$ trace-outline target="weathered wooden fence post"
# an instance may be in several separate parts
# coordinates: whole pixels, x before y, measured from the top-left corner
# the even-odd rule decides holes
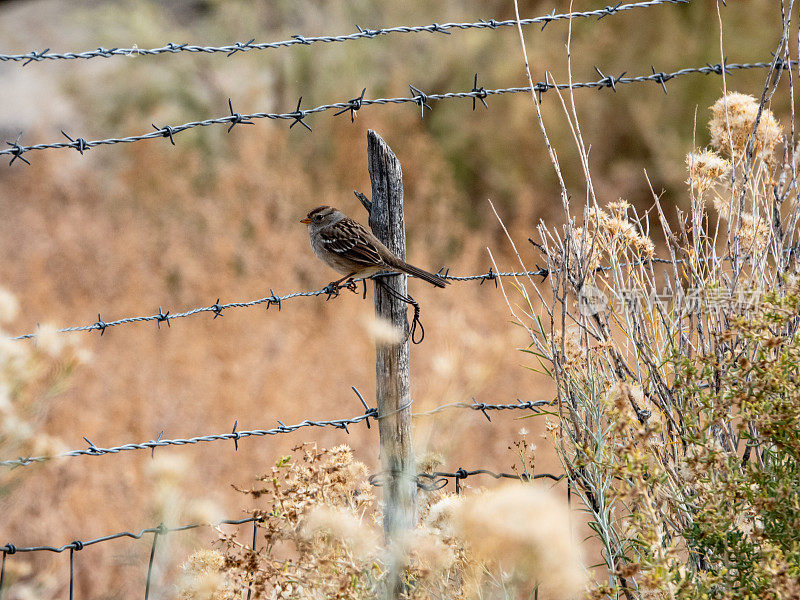
[[[395,296],[405,297],[407,293],[406,274],[382,278],[381,284],[375,283],[375,318],[389,322],[403,334],[401,343],[392,345],[376,342],[376,394],[378,414],[382,416],[379,422],[380,452],[382,468],[385,475],[383,520],[387,543],[392,547],[402,536],[402,532],[414,528],[416,521],[416,470],[412,442],[410,379],[409,326],[407,316],[407,304]],[[385,141],[370,129],[367,134],[368,158],[372,189],[369,224],[374,234],[396,255],[405,260],[406,250],[403,208],[403,189],[401,165]],[[390,596],[398,597],[403,587],[401,578],[402,556],[396,556],[389,592]],[[383,286],[391,288],[396,294],[389,293]]]

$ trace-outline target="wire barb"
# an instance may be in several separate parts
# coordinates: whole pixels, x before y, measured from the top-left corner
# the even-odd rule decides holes
[[[427,108],[432,111],[432,109],[427,103],[429,96],[423,92],[412,85],[409,84],[410,91],[412,92],[412,101],[420,106],[420,110],[421,118],[424,118],[424,109]]]
[[[289,126],[290,130],[293,126],[299,123],[304,127],[310,132],[314,131],[312,129],[304,120],[308,113],[308,111],[301,110],[300,108],[302,100],[302,95],[298,101],[296,109],[293,113],[288,113],[288,117],[295,119]]]

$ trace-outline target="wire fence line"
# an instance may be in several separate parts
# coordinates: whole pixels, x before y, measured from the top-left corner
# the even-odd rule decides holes
[[[140,539],[146,534],[152,533],[153,537],[150,552],[145,587],[145,600],[148,599],[151,586],[152,573],[157,543],[160,536],[175,532],[179,532],[204,527],[218,527],[225,524],[238,525],[253,522],[253,533],[251,549],[255,552],[256,542],[257,523],[264,520],[259,515],[236,520],[226,519],[209,523],[194,523],[170,528],[161,523],[157,527],[143,529],[136,533],[124,531],[85,541],[76,540],[62,546],[40,546],[18,547],[10,543],[0,546],[2,557],[0,564],[0,599],[2,599],[4,585],[6,561],[7,557],[18,553],[39,552],[47,552],[62,553],[69,549],[70,555],[69,600],[73,600],[75,572],[75,561],[74,554],[88,546],[121,538]]]
[[[234,424],[232,432],[174,439],[163,439],[163,430],[156,439],[140,443],[130,443],[106,448],[97,446],[85,437],[83,438],[88,444],[87,448],[73,450],[50,456],[23,457],[0,461],[0,466],[13,468],[22,467],[55,459],[80,456],[99,456],[137,450],[150,450],[153,457],[155,449],[160,447],[193,445],[201,442],[234,441],[234,450],[238,450],[239,440],[251,437],[260,437],[291,433],[304,428],[313,427],[342,429],[349,434],[348,425],[363,423],[370,429],[370,418],[378,420],[390,415],[379,415],[377,408],[370,408],[359,391],[353,386],[353,390],[364,408],[363,414],[349,418],[326,420],[313,420],[307,419],[297,424],[286,425],[278,419],[279,426],[271,429],[238,430],[238,419]],[[516,404],[490,404],[478,402],[473,399],[473,403],[455,403],[442,406],[432,410],[411,415],[417,417],[428,416],[449,408],[461,408],[481,412],[491,422],[487,411],[528,410],[535,414],[541,413],[540,407],[553,405],[553,400],[530,401],[524,402],[518,399]],[[410,404],[399,409],[403,410],[410,407]]]
[[[173,313],[165,311],[159,306],[159,312],[148,316],[127,317],[110,321],[104,321],[99,314],[96,322],[90,324],[64,327],[56,330],[60,333],[87,331],[99,331],[102,336],[107,329],[112,327],[137,323],[155,322],[160,330],[162,323],[170,326],[171,320],[190,317],[205,313],[213,314],[214,319],[223,316],[223,311],[233,308],[248,308],[261,305],[266,305],[267,309],[271,306],[275,306],[280,310],[284,301],[299,298],[318,297],[326,294],[329,299],[338,295],[342,289],[353,289],[353,284],[341,284],[335,286],[330,284],[326,287],[313,291],[296,291],[282,296],[276,294],[270,288],[270,296],[263,297],[252,301],[221,303],[219,297],[213,305],[193,308],[183,312]],[[444,278],[454,281],[495,281],[498,277],[509,276],[542,275],[542,270],[518,272],[497,273],[490,269],[487,273],[463,276],[451,276],[448,271],[442,274]],[[36,339],[37,333],[28,333],[9,338],[14,340]],[[368,279],[374,279],[385,275],[377,273]],[[360,283],[365,279],[356,279]]]
[[[21,54],[0,54],[0,62],[22,62],[24,67],[31,63],[49,60],[67,60],[101,58],[110,58],[116,56],[138,57],[187,52],[192,53],[222,53],[229,57],[237,53],[319,43],[338,43],[362,39],[371,39],[392,34],[425,33],[438,33],[449,34],[451,30],[486,29],[494,30],[503,27],[516,26],[517,20],[499,20],[492,19],[475,22],[460,22],[436,23],[418,26],[402,26],[373,29],[357,27],[358,32],[342,35],[305,36],[297,34],[286,40],[268,43],[256,42],[254,38],[247,42],[238,42],[221,46],[205,46],[171,42],[161,47],[146,49],[135,46],[128,48],[102,48],[80,52],[51,53],[49,48],[41,51],[31,51]],[[555,9],[549,14],[520,20],[521,25],[543,24],[542,30],[549,23],[554,21],[596,17],[600,19],[622,12],[640,8],[647,8],[664,4],[688,4],[690,0],[650,0],[624,4],[620,2],[599,9],[556,14]]]
[[[214,319],[223,316],[223,311],[232,308],[248,308],[261,305],[276,306],[280,312],[284,301],[296,298],[306,298],[326,295],[328,300],[339,295],[342,289],[355,290],[354,283],[361,282],[365,284],[367,279],[378,279],[389,274],[379,273],[369,277],[354,279],[352,283],[330,284],[318,290],[310,291],[296,291],[280,296],[270,289],[270,295],[250,301],[221,303],[219,298],[211,305],[192,308],[184,312],[172,313],[159,307],[159,312],[148,316],[126,317],[105,322],[98,312],[98,319],[93,323],[85,325],[69,326],[58,329],[58,333],[89,331],[99,331],[102,336],[108,328],[137,323],[155,322],[160,330],[163,322],[169,327],[171,320],[190,317],[205,313],[212,313]],[[458,282],[480,281],[481,285],[487,281],[493,281],[497,287],[497,280],[502,277],[548,277],[553,270],[545,267],[539,267],[535,270],[500,272],[495,272],[491,266],[486,273],[474,274],[461,276],[451,275],[449,269],[442,268],[436,273],[446,280]],[[640,260],[614,265],[602,265],[595,268],[595,272],[607,272],[616,268],[637,266],[651,264],[683,264],[686,259],[678,259],[655,257],[647,257]],[[790,257],[800,254],[800,243],[784,249],[784,253]],[[37,338],[37,333],[26,333],[8,339],[15,341]],[[528,239],[536,248],[541,250],[541,246]],[[732,257],[724,256],[722,260],[729,261]],[[750,256],[739,257],[748,260]]]
[[[358,110],[367,106],[410,103],[419,106],[422,117],[426,108],[431,110],[430,101],[468,99],[473,100],[473,111],[479,99],[488,109],[485,99],[491,96],[532,92],[531,86],[493,89],[478,86],[478,78],[476,73],[472,90],[428,94],[410,84],[411,96],[403,97],[368,99],[364,97],[367,88],[362,89],[361,95],[344,102],[337,102],[301,110],[302,95],[294,111],[282,113],[259,112],[250,114],[242,114],[235,111],[229,98],[229,114],[225,116],[175,125],[156,126],[152,124],[153,131],[128,137],[87,140],[82,137],[74,138],[62,131],[68,141],[28,145],[20,145],[21,133],[14,142],[5,141],[9,147],[0,151],[0,156],[11,156],[9,166],[18,159],[27,164],[31,164],[24,155],[32,151],[51,149],[74,149],[81,153],[98,146],[132,143],[152,139],[167,138],[175,146],[174,135],[191,129],[216,125],[228,125],[228,133],[238,124],[251,124],[257,119],[290,120],[290,129],[298,124],[312,131],[305,119],[310,115],[336,110],[335,116],[348,113],[353,121]],[[617,85],[652,82],[659,84],[666,94],[666,82],[678,77],[694,74],[731,74],[738,70],[771,68],[774,62],[781,69],[793,69],[799,61],[775,58],[771,61],[747,63],[720,63],[681,69],[671,72],[657,72],[653,66],[649,75],[626,77],[626,71],[619,76],[607,75],[595,67],[600,76],[599,80],[558,84],[542,81],[535,84],[532,91],[541,94],[553,89],[600,89],[609,88],[616,92]]]

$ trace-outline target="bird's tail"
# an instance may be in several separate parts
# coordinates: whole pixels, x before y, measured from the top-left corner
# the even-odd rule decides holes
[[[442,288],[446,287],[450,282],[438,275],[429,272],[404,262],[398,261],[397,265],[391,265],[399,270],[424,280],[433,285]]]

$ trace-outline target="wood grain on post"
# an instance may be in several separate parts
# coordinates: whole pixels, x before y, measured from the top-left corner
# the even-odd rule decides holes
[[[380,284],[375,283],[375,317],[387,321],[403,334],[401,344],[389,345],[378,342],[376,346],[377,406],[379,415],[386,415],[379,421],[380,449],[382,468],[385,474],[384,495],[384,529],[388,543],[396,538],[397,533],[416,526],[416,469],[412,444],[409,337],[409,328],[406,303],[391,296]],[[403,190],[401,165],[385,141],[370,129],[367,134],[369,170],[372,187],[372,199],[369,222],[372,231],[391,251],[404,260],[406,255],[405,231],[403,211]],[[406,274],[381,278],[382,282],[404,298],[407,294]]]

